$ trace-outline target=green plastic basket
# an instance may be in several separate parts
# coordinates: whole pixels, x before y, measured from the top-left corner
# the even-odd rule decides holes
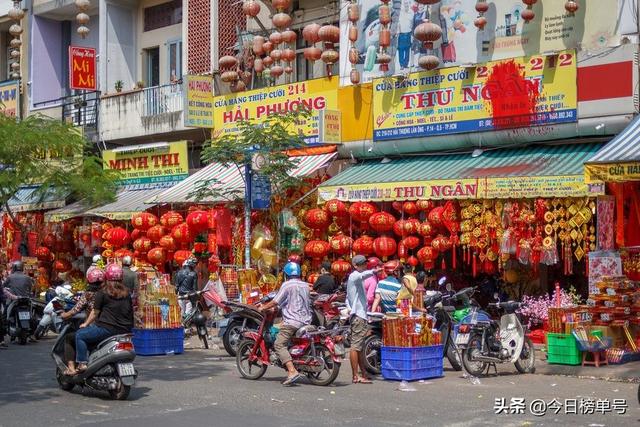
[[[582,353],[579,348],[577,341],[572,334],[561,334],[547,333],[547,362],[551,364],[581,365],[582,361]]]

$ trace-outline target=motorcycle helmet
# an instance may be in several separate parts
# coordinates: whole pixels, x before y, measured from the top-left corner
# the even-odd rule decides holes
[[[94,267],[92,267],[87,270],[86,277],[87,281],[89,284],[100,283],[104,281],[105,279],[105,274],[101,269]]]
[[[98,254],[93,256],[92,261],[93,264],[96,264],[102,260],[102,256]]]
[[[123,278],[123,271],[121,266],[117,264],[113,263],[111,263],[106,266],[105,271],[105,276],[106,280],[111,281],[121,281]]]
[[[371,270],[380,266],[381,264],[382,263],[380,259],[376,257],[369,257],[367,261],[367,269],[370,270]]]
[[[283,271],[284,271],[285,276],[289,278],[296,277],[300,277],[301,273],[301,269],[299,264],[292,262],[288,262],[284,267]]]
[[[197,264],[197,260],[194,258],[189,258],[183,262],[183,267],[195,267]]]
[[[12,272],[16,272],[20,271],[20,272],[24,270],[24,265],[22,261],[14,261],[11,266],[11,268]]]
[[[205,326],[206,324],[207,318],[200,312],[198,312],[194,317],[192,321],[195,326]]]
[[[122,258],[122,265],[125,266],[131,266],[132,262],[132,260],[131,256],[128,256],[128,255]]]
[[[393,274],[401,268],[401,263],[397,260],[393,260],[385,263],[383,267],[386,274]]]

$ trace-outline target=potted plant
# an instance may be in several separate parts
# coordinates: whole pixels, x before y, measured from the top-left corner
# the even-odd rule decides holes
[[[119,93],[122,92],[122,91],[124,84],[122,80],[117,80],[114,85],[115,90]]]
[[[145,88],[145,84],[143,80],[142,82],[141,80],[137,82],[136,81],[135,89],[140,90]]]

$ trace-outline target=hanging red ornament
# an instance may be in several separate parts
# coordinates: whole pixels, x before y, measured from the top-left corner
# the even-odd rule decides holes
[[[202,210],[197,210],[192,212],[187,215],[186,222],[189,228],[194,234],[198,234],[207,230],[209,221],[209,212]]]
[[[173,261],[175,261],[180,268],[186,260],[192,257],[192,252],[189,250],[179,250],[174,253],[173,257]]]
[[[432,236],[434,232],[434,230],[431,224],[427,221],[424,221],[420,226],[419,230],[419,234],[426,238]]]
[[[408,215],[412,216],[418,213],[418,208],[415,202],[408,201],[404,203],[402,207],[403,212],[407,214]]]
[[[374,251],[376,255],[386,261],[388,257],[392,255],[396,252],[397,246],[396,241],[392,238],[384,236],[383,237],[379,237],[374,240]]]
[[[441,38],[442,34],[442,30],[441,27],[431,22],[426,18],[422,23],[415,28],[414,33],[414,37],[422,42],[426,49],[433,49],[433,43]]]
[[[191,232],[189,226],[185,222],[174,227],[171,233],[171,235],[177,244],[185,245],[191,242],[194,237]]]
[[[404,235],[417,234],[420,232],[421,224],[419,220],[415,218],[410,218],[406,220],[405,221],[403,225],[404,229]]]
[[[146,212],[140,212],[142,213],[137,213],[132,216],[131,222],[134,228],[143,231],[145,231],[152,227],[158,223],[158,218],[154,215],[150,213]]]
[[[127,256],[132,257],[134,256],[133,252],[128,249],[119,249],[114,252],[114,257],[118,259],[121,259]]]
[[[246,0],[243,2],[242,9],[245,16],[254,18],[259,14],[260,10],[260,4],[255,0]]]
[[[436,257],[436,254],[434,250],[431,246],[425,246],[417,252],[417,256],[419,260],[423,265],[426,269],[430,269],[434,268],[434,261]]]
[[[340,233],[331,237],[329,240],[331,247],[332,252],[338,255],[345,255],[349,253],[351,249],[352,241],[350,237]]]
[[[159,241],[159,245],[169,251],[172,251],[176,249],[176,245],[174,240],[172,236],[168,235],[164,236],[162,236]]]
[[[331,270],[335,276],[339,279],[343,278],[351,271],[352,267],[350,263],[342,259],[338,259],[331,264]]]
[[[366,235],[359,238],[354,241],[352,246],[353,250],[356,255],[362,255],[366,256],[370,255],[374,253],[374,239]]]
[[[321,26],[316,23],[312,23],[307,25],[303,28],[302,35],[304,40],[313,45],[319,41],[320,41],[319,32]]]
[[[331,246],[327,241],[319,240],[310,240],[305,246],[304,251],[305,255],[310,257],[317,262],[327,256],[330,250]]]
[[[183,222],[184,220],[181,214],[177,212],[173,211],[169,211],[161,216],[160,221],[161,224],[166,227],[171,228]]]
[[[134,250],[142,254],[146,253],[151,249],[152,245],[152,241],[148,238],[146,236],[142,236],[133,242],[133,246]]]
[[[166,259],[166,253],[164,248],[159,247],[155,247],[155,248],[150,249],[147,254],[147,258],[150,263],[154,265],[160,265],[164,263]]]
[[[331,199],[325,204],[324,209],[332,218],[339,217],[345,217],[349,215],[347,207],[345,203],[337,199]]]
[[[422,55],[418,60],[418,64],[422,69],[427,70],[433,70],[439,67],[440,65],[440,60],[437,56],[433,55]]]
[[[487,23],[487,19],[483,16],[479,16],[481,17],[477,17],[474,21],[474,25],[480,30],[483,30],[485,27]]]
[[[52,255],[50,249],[45,246],[41,246],[36,248],[35,255],[39,261],[44,262],[52,261],[51,260]]]
[[[377,212],[376,207],[369,203],[365,202],[356,202],[351,205],[349,209],[349,213],[354,221],[360,223],[363,228],[366,228],[370,217]]]
[[[573,14],[579,9],[579,5],[577,1],[569,0],[570,1],[566,1],[564,6],[565,8],[569,14]]]
[[[374,231],[381,233],[389,231],[393,228],[396,221],[394,216],[387,212],[375,212],[369,219],[369,224]]]
[[[157,225],[152,227],[148,229],[146,235],[153,243],[158,243],[160,240],[167,232],[165,227],[161,225]],[[109,243],[111,243],[115,246],[122,246],[116,244],[112,242]]]
[[[532,9],[526,9],[522,11],[521,16],[524,21],[528,23],[529,22],[535,18],[535,14]]]
[[[208,269],[209,273],[218,272],[221,262],[218,256],[214,254],[210,256],[207,262]]]
[[[406,235],[406,231],[405,231],[404,227],[406,220],[398,220],[393,224],[393,228],[394,232],[397,236],[402,237]]]
[[[440,227],[442,224],[442,219],[443,207],[436,207],[431,210],[428,215],[428,219],[432,226],[436,227]]]
[[[402,242],[405,247],[410,250],[416,249],[421,243],[420,239],[418,237],[414,236],[408,236],[403,239]]]
[[[430,200],[417,200],[416,205],[420,211],[427,211],[431,210],[434,206],[434,203]]]
[[[401,242],[397,244],[397,256],[400,260],[401,262],[405,262],[406,259],[408,255],[408,248]]]
[[[485,13],[487,12],[489,8],[489,4],[485,1],[487,0],[480,0],[476,3],[475,7],[476,11],[481,14]]]
[[[330,225],[331,221],[328,214],[325,210],[319,208],[315,208],[306,212],[303,218],[304,225],[313,230],[319,233],[326,229]]]
[[[55,235],[51,233],[50,233],[46,235],[43,240],[43,246],[45,246],[49,248],[53,248],[55,245],[57,240]]]
[[[407,262],[410,266],[415,267],[417,267],[419,263],[419,259],[414,256],[409,256],[407,260]]]
[[[53,265],[53,269],[58,272],[66,272],[71,270],[72,269],[72,265],[71,264],[68,260],[64,259],[60,259],[55,261]]]

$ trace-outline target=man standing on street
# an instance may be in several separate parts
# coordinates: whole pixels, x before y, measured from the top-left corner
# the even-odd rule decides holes
[[[183,262],[182,268],[181,268],[176,275],[175,283],[179,297],[195,292],[197,289],[197,274],[195,271],[196,259],[190,258]],[[193,308],[190,299],[179,299],[178,302],[181,308],[182,316],[185,317],[190,313]]]
[[[347,283],[347,302],[351,311],[351,343],[350,360],[352,371],[352,380],[354,384],[372,384],[366,373],[363,349],[364,341],[368,332],[367,311],[367,298],[363,283],[364,280],[374,275],[379,268],[372,270],[366,270],[367,259],[361,255],[357,255],[352,258],[352,263],[355,270],[350,274]],[[361,375],[358,375],[358,367],[359,365]]]
[[[137,292],[138,282],[138,278],[137,273],[131,270],[132,260],[130,256],[126,256],[122,258],[123,274],[123,284],[128,288],[131,295],[133,295],[136,290]]]

